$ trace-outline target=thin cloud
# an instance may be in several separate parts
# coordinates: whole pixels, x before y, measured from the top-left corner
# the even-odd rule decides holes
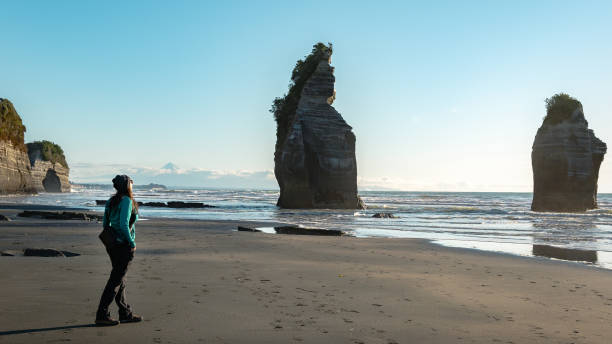
[[[209,187],[260,188],[278,188],[272,170],[257,171],[245,170],[209,170],[197,168],[183,169],[173,164],[167,164],[159,168],[133,166],[125,164],[105,164],[83,163],[73,163],[71,171],[71,181],[78,183],[108,183],[117,174],[129,174],[137,184],[159,183],[172,186]]]

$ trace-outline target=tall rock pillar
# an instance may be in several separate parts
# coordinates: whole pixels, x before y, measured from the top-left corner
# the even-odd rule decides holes
[[[295,96],[299,96],[295,110],[289,113],[285,135],[280,136],[275,155],[275,175],[280,188],[280,195],[277,205],[284,208],[337,208],[352,209],[363,208],[363,203],[357,195],[357,167],[355,153],[355,145],[356,139],[352,129],[331,105],[335,98],[333,67],[330,67],[332,48],[319,44],[313,49],[313,53],[304,61],[299,61],[294,74],[294,84],[287,97],[291,97],[293,91]],[[301,62],[302,64],[302,75],[295,75]],[[303,88],[295,90],[293,87]]]
[[[547,114],[542,125],[538,130],[532,148],[532,163],[534,183],[532,210],[537,211],[552,211],[565,212],[584,211],[590,209],[597,208],[597,186],[599,169],[607,149],[606,144],[595,136],[593,130],[589,129],[581,103],[565,94],[558,94],[547,100]]]

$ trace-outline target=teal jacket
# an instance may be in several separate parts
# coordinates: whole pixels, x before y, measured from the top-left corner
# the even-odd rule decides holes
[[[129,226],[129,222],[133,208],[131,199],[127,196],[123,196],[119,204],[114,208],[110,210],[110,198],[106,203],[103,224],[105,228],[109,223],[115,232],[118,242],[129,244],[130,247],[135,248],[135,221],[131,228]],[[136,221],[138,218],[138,214],[136,214]]]

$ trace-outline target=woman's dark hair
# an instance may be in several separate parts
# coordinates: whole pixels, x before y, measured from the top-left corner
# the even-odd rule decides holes
[[[117,206],[120,202],[123,196],[127,196],[131,199],[133,208],[132,212],[137,214],[138,210],[138,204],[134,199],[132,191],[129,189],[128,184],[133,181],[129,176],[125,175],[118,175],[112,180],[114,188],[117,190],[116,194],[111,197],[110,202],[110,207],[111,209]]]

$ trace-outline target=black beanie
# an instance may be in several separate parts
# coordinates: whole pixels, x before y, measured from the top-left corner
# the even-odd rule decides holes
[[[131,180],[132,181],[130,177],[126,175],[116,175],[112,180],[114,188],[118,190],[127,190],[128,184]]]

